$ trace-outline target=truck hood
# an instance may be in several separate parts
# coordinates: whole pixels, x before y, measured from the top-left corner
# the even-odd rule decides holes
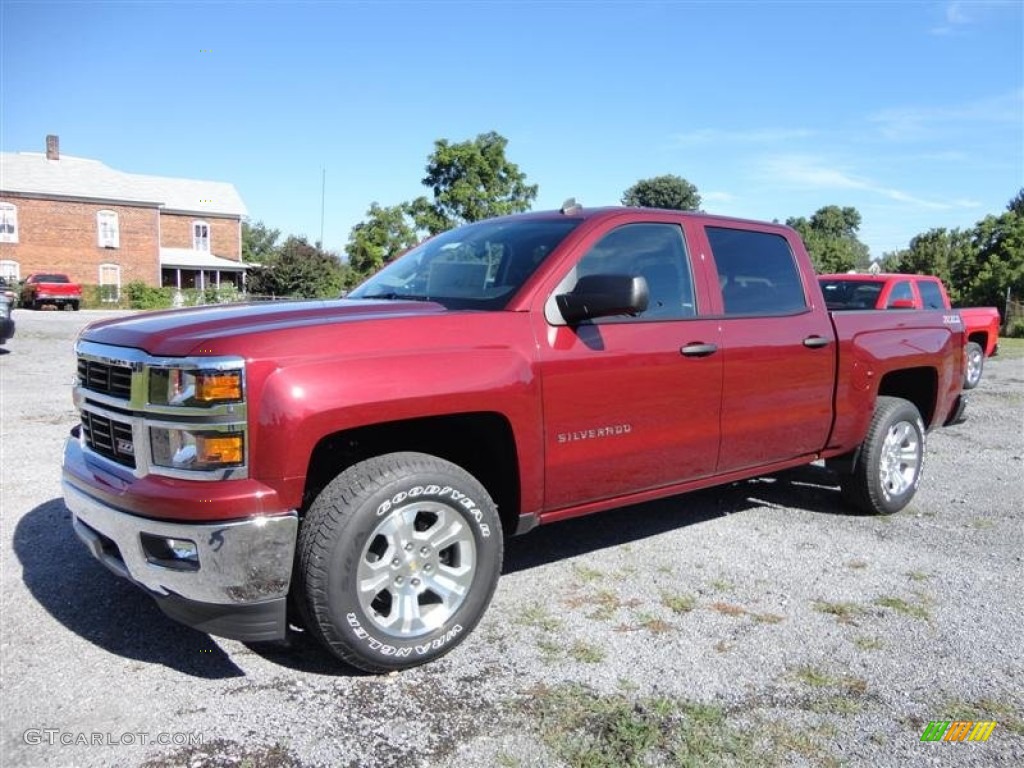
[[[338,299],[327,301],[296,301],[238,304],[144,313],[131,317],[101,321],[87,326],[78,338],[92,342],[139,349],[151,355],[175,357],[197,353],[200,345],[215,345],[219,340],[262,333],[353,322],[364,320],[435,315],[448,311],[442,306],[433,302]]]

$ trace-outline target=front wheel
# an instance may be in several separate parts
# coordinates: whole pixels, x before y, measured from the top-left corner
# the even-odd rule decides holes
[[[882,396],[878,398],[871,424],[851,472],[841,476],[841,485],[844,497],[853,506],[865,512],[876,514],[892,514],[902,509],[911,501],[919,485],[923,466],[925,439],[924,425],[916,407],[908,401],[900,398]]]
[[[963,389],[972,389],[978,386],[981,380],[984,364],[985,355],[984,350],[981,345],[975,342],[968,342],[966,349],[967,365],[963,385]]]
[[[421,453],[394,453],[362,461],[338,475],[317,497],[303,522],[299,537],[298,574],[299,601],[306,624],[335,656],[365,671],[380,672],[411,667],[439,658],[460,643],[478,623],[491,599],[501,570],[503,545],[501,526],[494,502],[476,479],[455,464]]]

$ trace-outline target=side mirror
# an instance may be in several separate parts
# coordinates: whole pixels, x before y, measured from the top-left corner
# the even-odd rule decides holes
[[[586,320],[607,316],[626,315],[634,316],[646,310],[649,302],[649,292],[645,278],[626,275],[589,275],[580,278],[571,292],[556,296],[557,305],[562,316],[568,324],[573,325]]]
[[[914,300],[902,298],[891,301],[888,305],[887,309],[915,309]]]

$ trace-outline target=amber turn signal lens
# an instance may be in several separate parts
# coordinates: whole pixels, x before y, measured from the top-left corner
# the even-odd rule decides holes
[[[242,391],[241,376],[239,372],[230,372],[226,373],[198,373],[195,378],[195,400],[202,402],[235,401],[242,399]]]
[[[196,435],[196,458],[198,464],[212,466],[221,465],[242,464],[244,444],[242,435],[213,436]]]

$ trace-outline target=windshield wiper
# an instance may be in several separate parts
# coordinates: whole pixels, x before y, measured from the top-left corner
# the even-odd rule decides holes
[[[408,294],[402,294],[395,292],[384,292],[375,294],[359,296],[358,299],[400,300],[421,301],[431,301],[431,297]],[[347,298],[354,298],[350,296]]]

